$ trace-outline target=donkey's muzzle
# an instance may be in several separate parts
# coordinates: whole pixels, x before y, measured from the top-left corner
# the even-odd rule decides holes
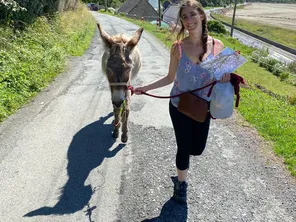
[[[117,108],[120,108],[123,104],[124,100],[120,101],[112,101],[113,106]]]

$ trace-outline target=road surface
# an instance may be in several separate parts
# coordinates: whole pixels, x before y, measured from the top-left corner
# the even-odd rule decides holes
[[[191,166],[189,174],[188,205],[181,206],[170,200],[173,190],[173,186],[170,177],[175,175],[174,161],[176,148],[173,131],[168,112],[168,100],[162,100],[144,96],[133,96],[130,118],[130,138],[127,144],[122,144],[111,137],[112,123],[112,108],[107,81],[100,71],[100,61],[103,48],[97,30],[92,44],[84,56],[72,58],[66,72],[62,73],[54,82],[32,101],[6,120],[0,126],[0,176],[1,180],[0,199],[0,221],[10,222],[37,221],[71,222],[76,221],[110,222],[117,221],[131,222],[142,221],[191,221],[217,221],[292,222],[296,220],[296,182],[283,167],[280,161],[272,153],[270,146],[261,139],[253,129],[243,122],[238,113],[228,120],[212,121],[207,148],[202,156],[191,158]],[[169,51],[156,39],[145,31],[139,43],[143,59],[143,66],[138,77],[132,84],[135,86],[152,81],[166,74],[169,60]],[[94,13],[95,17],[102,25],[106,32],[113,34],[121,32],[134,33],[138,27],[118,18]],[[154,90],[153,94],[168,95],[171,85],[162,89]]]

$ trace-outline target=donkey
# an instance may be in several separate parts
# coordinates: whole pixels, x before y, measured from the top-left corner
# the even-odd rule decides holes
[[[130,111],[130,100],[131,94],[129,90],[130,83],[132,79],[136,76],[140,69],[142,64],[139,50],[137,46],[143,32],[143,28],[138,29],[132,37],[127,37],[122,34],[113,36],[109,36],[102,28],[99,22],[97,25],[102,39],[104,43],[105,51],[103,52],[101,66],[102,66],[102,70],[107,77],[111,93],[111,98],[113,106],[114,122],[114,127],[112,135],[114,138],[118,138],[119,134],[119,130],[122,123],[122,128],[121,142],[126,143],[128,139],[128,119]]]

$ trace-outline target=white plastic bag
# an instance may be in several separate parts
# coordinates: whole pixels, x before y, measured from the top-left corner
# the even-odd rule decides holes
[[[233,86],[230,82],[222,83],[218,82],[213,88],[212,94],[211,95],[210,112],[213,117],[219,119],[223,119],[228,118],[232,115],[234,107],[234,90]]]

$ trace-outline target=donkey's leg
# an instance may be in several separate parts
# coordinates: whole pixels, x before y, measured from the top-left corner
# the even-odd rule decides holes
[[[125,109],[122,116],[121,120],[122,124],[122,131],[121,140],[124,144],[125,143],[128,141],[128,121],[130,110],[130,99],[131,95],[130,92],[126,92],[128,93],[127,96],[126,102]]]
[[[112,136],[115,138],[118,138],[119,136],[120,123],[120,109],[116,108],[115,107],[113,111],[114,117],[114,128]]]
[[[129,107],[126,107],[125,111],[122,117],[122,130],[121,141],[124,143],[126,143],[128,139],[128,119],[130,110]]]

